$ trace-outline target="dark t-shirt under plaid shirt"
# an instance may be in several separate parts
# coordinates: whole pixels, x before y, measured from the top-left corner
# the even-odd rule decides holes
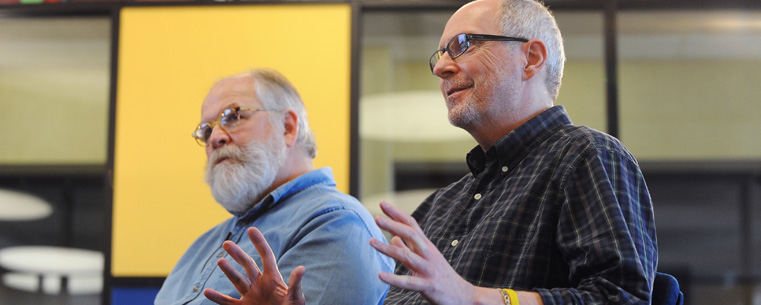
[[[480,147],[474,148],[466,157],[471,172],[458,181],[437,191],[425,200],[413,214],[426,234],[460,275],[476,286],[529,290],[539,292],[545,304],[648,304],[657,263],[657,250],[652,203],[643,177],[636,160],[616,138],[587,127],[572,125],[563,106],[555,106],[538,115],[506,135],[485,153]],[[391,286],[385,304],[427,304],[419,293]],[[409,270],[399,263],[396,274],[409,274]]]

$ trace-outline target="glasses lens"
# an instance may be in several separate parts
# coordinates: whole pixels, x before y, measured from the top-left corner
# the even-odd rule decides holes
[[[463,54],[469,47],[469,42],[466,34],[462,33],[454,37],[450,42],[447,47],[448,47],[449,54],[452,59],[456,58]]]
[[[211,135],[212,129],[212,128],[209,124],[205,123],[200,125],[199,125],[196,130],[193,134],[194,139],[195,138],[199,145],[205,146],[209,139]]]
[[[429,60],[429,64],[431,69],[432,72],[434,68],[434,67],[441,57],[441,55],[443,51],[438,50],[433,53]]]
[[[226,109],[223,113],[220,118],[220,125],[228,132],[232,132],[237,126],[238,122],[240,118],[239,112],[239,108],[238,107],[234,108]]]
[[[213,127],[212,126],[208,124],[204,124],[201,128],[201,141],[202,139],[204,143],[208,143],[208,141],[211,136],[213,129]]]

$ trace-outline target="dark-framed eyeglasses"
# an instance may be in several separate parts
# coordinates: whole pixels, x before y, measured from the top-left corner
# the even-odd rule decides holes
[[[221,112],[219,116],[215,121],[207,123],[202,123],[197,126],[195,131],[191,134],[198,144],[202,146],[208,146],[208,141],[211,136],[214,126],[219,125],[225,132],[230,133],[236,130],[241,119],[241,112],[248,111],[256,112],[257,111],[267,111],[263,108],[235,107],[228,108]]]
[[[432,74],[436,64],[445,52],[447,52],[451,59],[455,59],[465,53],[469,48],[471,44],[470,41],[513,41],[528,42],[528,39],[495,35],[481,34],[475,34],[461,33],[452,38],[443,49],[436,50],[430,58],[429,63]]]

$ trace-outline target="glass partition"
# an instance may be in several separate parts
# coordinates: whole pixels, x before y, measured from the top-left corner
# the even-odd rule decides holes
[[[761,158],[761,109],[758,105],[761,98],[758,82],[761,78],[761,11],[661,11],[655,12],[623,12],[619,14],[619,34],[621,138],[639,159],[660,160],[728,160]]]
[[[760,185],[761,161],[761,91],[757,88],[761,77],[761,11],[699,10],[672,10],[668,11],[620,11],[618,34],[621,139],[642,163],[655,207],[659,249],[659,268],[675,271],[683,286],[691,291],[694,304],[757,304],[761,298],[758,282],[761,277],[761,262],[759,255],[761,247]]]
[[[111,22],[108,17],[80,16],[53,17],[27,16],[14,17],[2,15],[0,19],[0,137],[3,147],[0,151],[0,304],[100,304],[103,284],[104,250],[107,238],[105,210],[106,169],[110,67],[110,40]]]
[[[0,136],[4,147],[0,152],[0,165],[16,164],[106,164],[107,147],[110,52],[110,19],[102,17],[80,17],[22,18],[0,17],[0,93]]]
[[[428,58],[437,47],[440,36],[446,22],[454,10],[424,11],[393,11],[367,12],[363,14],[362,23],[361,76],[359,110],[360,158],[361,162],[360,177],[361,201],[374,213],[380,213],[378,203],[382,198],[410,213],[428,195],[429,191],[415,191],[396,198],[394,192],[410,188],[397,188],[400,177],[395,169],[397,164],[406,163],[426,164],[432,162],[447,163],[461,161],[463,153],[476,144],[465,132],[448,124],[446,109],[438,87],[438,79],[432,75],[428,66]],[[423,189],[437,186],[429,185]]]

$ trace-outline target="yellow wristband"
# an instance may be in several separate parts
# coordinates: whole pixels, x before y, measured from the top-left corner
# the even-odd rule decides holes
[[[511,299],[508,291],[510,291],[510,289],[498,289],[500,292],[503,298],[503,301],[505,305],[512,305],[511,303]]]
[[[505,289],[509,297],[511,305],[519,305],[519,302],[518,297],[515,291],[511,289]]]

